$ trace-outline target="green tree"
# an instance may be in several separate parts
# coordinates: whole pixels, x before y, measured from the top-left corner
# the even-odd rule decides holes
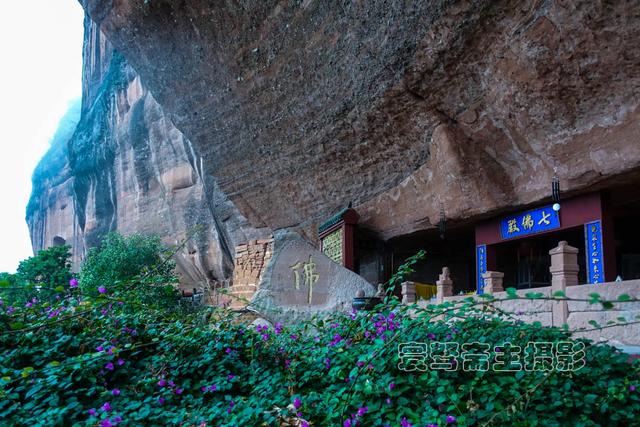
[[[118,233],[109,233],[99,247],[90,249],[81,270],[81,287],[86,290],[94,290],[101,286],[107,287],[117,281],[125,281],[149,273],[148,281],[159,283],[175,282],[176,278],[174,274],[175,262],[171,260],[165,261],[169,254],[168,248],[163,245],[159,237],[136,234],[125,236]]]
[[[20,262],[16,275],[20,281],[28,283],[38,284],[50,286],[67,285],[72,276],[70,259],[71,255],[69,245],[51,247],[40,251],[34,256]]]
[[[19,280],[16,274],[14,274],[6,272],[1,272],[0,275],[0,282],[7,283],[10,285],[16,285]]]

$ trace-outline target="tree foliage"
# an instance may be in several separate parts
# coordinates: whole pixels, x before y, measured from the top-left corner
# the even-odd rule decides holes
[[[90,249],[86,259],[81,268],[80,277],[81,287],[86,290],[95,290],[101,286],[109,286],[118,281],[125,281],[144,274],[154,272],[147,279],[159,283],[175,281],[174,271],[176,263],[170,259],[169,248],[163,246],[158,236],[146,236],[139,234],[126,236],[116,233],[109,233],[99,247]]]
[[[27,283],[44,285],[52,287],[67,284],[71,277],[70,246],[65,245],[52,247],[40,251],[34,256],[20,262],[16,274],[19,280]]]

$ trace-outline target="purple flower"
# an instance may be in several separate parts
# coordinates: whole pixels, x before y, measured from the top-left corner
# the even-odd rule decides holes
[[[107,402],[102,405],[101,409],[106,412],[110,412],[112,408],[111,407],[109,402]]]
[[[96,350],[100,352],[104,351],[104,347],[103,346],[99,346],[95,348],[97,349]]]
[[[357,367],[361,367],[364,366],[365,362],[363,361],[359,361],[356,363]]]
[[[339,335],[341,334],[335,334],[333,337],[332,341],[328,344],[331,346],[333,346],[339,343],[342,339],[343,338]]]
[[[121,366],[125,364],[125,361],[122,359],[118,359],[117,363],[120,367]]]
[[[100,426],[103,427],[113,427],[113,425],[110,419],[105,419],[101,421]]]
[[[294,341],[297,340],[298,336],[294,334],[291,334],[290,337],[290,339]]]
[[[163,397],[159,397],[157,401],[159,405],[163,405],[165,403],[165,399]]]
[[[109,363],[105,364],[105,369],[110,370],[108,371],[112,371],[114,370],[114,366],[112,362],[107,362]]]
[[[6,313],[9,314],[13,313],[15,310],[16,309],[12,306],[8,306],[10,307],[7,307]]]
[[[346,419],[343,424],[343,427],[352,427],[352,421],[350,419]]]
[[[101,294],[105,294],[106,292],[106,288],[104,286],[100,286],[99,288],[98,286],[98,292]]]
[[[121,416],[117,416],[113,418],[113,421],[117,423],[121,422],[122,421],[122,417]]]
[[[231,354],[233,350],[232,349],[228,347],[228,349],[227,347],[225,351],[227,354]]]
[[[434,423],[430,423],[432,424],[428,424],[427,427],[438,427],[438,425]]]
[[[78,280],[76,278],[72,278],[69,282],[70,289],[71,288],[77,288],[78,286]]]
[[[27,302],[25,305],[26,308],[30,308],[32,307],[32,303],[31,302]]]
[[[359,417],[365,416],[363,415],[368,411],[368,407],[366,406],[359,408],[356,415]]]
[[[387,404],[390,405],[392,404],[392,402],[390,398],[387,398],[386,401]]]
[[[90,416],[95,416],[97,415],[97,411],[93,408],[91,408],[88,412]]]
[[[389,389],[389,390],[393,390],[395,387],[396,386],[395,383],[391,382],[393,383],[391,383],[388,385]]]
[[[303,420],[301,422],[301,427],[309,427],[309,425],[307,421]]]
[[[326,358],[324,362],[325,363],[325,367],[326,369],[330,369],[331,363],[331,362],[330,358]]]
[[[203,392],[206,392],[207,391],[207,387],[206,386],[203,386],[199,389]]]
[[[410,424],[406,417],[403,417],[401,420],[401,427],[412,427],[412,426],[411,422]]]
[[[113,396],[117,396],[121,393],[119,389],[113,389],[111,392],[111,393]]]
[[[455,423],[457,419],[456,418],[456,417],[452,415],[449,415],[446,417],[446,421],[449,425],[451,423]]]
[[[630,385],[629,387],[629,391],[633,392],[636,391],[636,386],[634,385]]]
[[[166,380],[162,379],[160,380],[159,380],[157,384],[161,387],[165,387],[167,384]]]
[[[177,395],[181,395],[183,393],[183,389],[182,388],[178,388],[175,390],[175,394]]]
[[[217,390],[217,386],[215,385],[210,385],[208,388],[208,390],[212,392]]]
[[[288,368],[286,369],[290,368],[291,362],[289,359],[285,359],[284,365],[285,363],[285,368]]]
[[[300,399],[299,398],[295,398],[293,403],[294,407],[296,410],[300,408],[302,405],[302,403]]]
[[[269,339],[270,335],[266,333],[262,334],[262,339],[263,341],[267,341]]]
[[[227,377],[227,380],[230,381],[234,379],[235,377],[235,375],[231,374],[230,373]]]
[[[431,340],[435,340],[436,337],[435,334],[431,333],[428,333],[427,336],[428,339]]]
[[[280,334],[281,333],[283,328],[282,324],[278,322],[275,326],[275,332],[276,334]]]
[[[173,380],[170,380],[168,384],[169,384],[170,387],[175,387],[175,384]]]

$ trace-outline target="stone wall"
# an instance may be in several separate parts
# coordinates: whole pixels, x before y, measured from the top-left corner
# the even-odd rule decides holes
[[[538,299],[515,299],[493,302],[494,306],[507,312],[513,313],[513,320],[520,320],[530,323],[537,321],[544,326],[562,326],[565,322],[572,331],[580,328],[595,329],[593,325],[588,322],[595,321],[606,328],[598,330],[587,330],[583,332],[576,332],[573,336],[586,338],[596,341],[607,341],[612,344],[618,344],[630,346],[636,346],[640,345],[640,313],[640,302],[621,302],[615,303],[612,309],[604,310],[601,304],[588,304],[589,294],[598,293],[603,300],[616,301],[621,294],[626,294],[633,298],[640,298],[640,280],[618,282],[609,282],[596,285],[580,285],[567,287],[565,293],[568,298],[586,301],[568,301],[566,319],[554,319],[554,305],[562,304],[562,302]],[[553,293],[552,286],[532,289],[516,291],[518,295],[523,297],[530,292],[540,293],[547,297],[551,297]],[[443,297],[441,302],[460,302],[469,297],[469,295]],[[507,292],[496,292],[492,294],[496,299],[507,299]],[[615,323],[620,323],[617,318],[625,318],[626,325],[614,326]],[[419,301],[417,305],[425,307],[428,301]],[[480,297],[472,296],[480,301]]]

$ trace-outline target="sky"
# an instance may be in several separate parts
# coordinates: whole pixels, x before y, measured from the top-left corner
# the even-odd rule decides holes
[[[58,123],[72,102],[81,96],[83,24],[83,11],[77,0],[17,0],[0,2],[0,203],[0,271],[14,272],[19,261],[33,255],[25,218],[25,212],[31,189],[31,175],[39,160],[47,150]]]

